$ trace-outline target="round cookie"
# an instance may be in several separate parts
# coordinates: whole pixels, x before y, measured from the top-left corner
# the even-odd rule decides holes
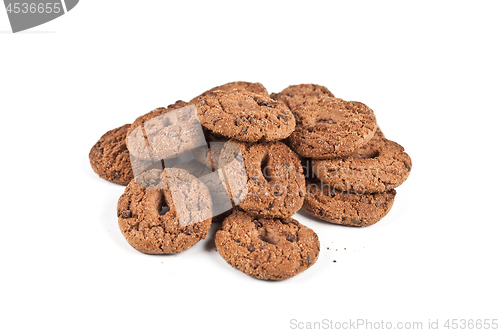
[[[133,179],[133,174],[129,152],[126,146],[125,141],[127,132],[131,124],[127,124],[109,131],[103,135],[91,149],[89,155],[90,164],[94,172],[102,178],[117,184],[126,185]]]
[[[190,105],[182,101],[177,101],[176,103],[165,108],[158,108],[136,119],[129,129],[127,135],[127,146],[131,155],[142,160],[158,160],[175,158],[186,152],[199,146],[200,142],[203,138],[202,131],[194,106],[192,106],[193,110],[187,108],[174,113],[168,113]]]
[[[211,224],[211,202],[210,195],[206,186],[184,170],[174,168],[162,170],[149,170],[131,181],[118,201],[117,212],[119,228],[129,244],[138,251],[149,254],[171,254],[185,251],[194,245],[208,234]]]
[[[222,150],[219,162],[221,169],[230,185],[229,189],[233,197],[234,202],[243,210],[255,216],[270,218],[288,218],[300,209],[303,203],[305,192],[305,180],[300,160],[296,154],[282,142],[252,144],[233,141],[229,141]],[[235,154],[240,152],[243,158],[244,168],[241,173],[233,172],[230,167]]]
[[[325,159],[348,155],[368,142],[373,136],[377,127],[375,115],[372,110],[362,103],[349,101],[331,97],[324,97],[315,102],[307,101],[302,105],[298,106],[293,112],[296,119],[296,127],[294,131],[287,140],[288,145],[298,154],[303,157],[318,159]]]
[[[396,195],[396,190],[391,190],[386,192],[360,195],[346,192],[342,193],[336,192],[335,189],[317,179],[306,179],[307,191],[308,191],[302,207],[303,211],[322,220],[336,224],[351,226],[363,227],[371,225],[381,220],[391,209]]]
[[[207,91],[192,99],[189,103],[196,103],[200,101],[206,95],[210,92],[219,90],[223,91],[242,90],[249,92],[258,94],[264,96],[269,97],[269,94],[266,88],[260,83],[254,83],[242,81],[235,81],[237,82],[232,82],[219,86],[214,87]]]
[[[295,120],[290,110],[282,103],[261,95],[242,91],[233,90],[229,92],[221,91],[215,91],[207,93],[196,105],[200,121],[204,127],[218,134],[241,141],[249,142],[281,140],[289,136],[293,131],[295,127]]]
[[[307,101],[315,103],[322,97],[334,97],[333,93],[332,93],[325,87],[320,85],[312,84],[301,84],[297,85],[291,85],[279,93],[278,94],[274,93],[271,94],[271,98],[283,102],[292,112],[299,106],[303,104]]]
[[[218,252],[227,263],[248,275],[262,280],[283,280],[294,276],[312,266],[318,258],[320,248],[320,244],[317,234],[311,229],[299,223],[293,219],[275,219],[255,218],[244,212],[237,210],[224,220],[221,228],[216,232],[215,241]]]
[[[377,134],[364,146],[358,149],[347,157],[325,160],[312,160],[312,167],[315,175],[324,182],[332,186],[337,190],[360,193],[371,193],[388,191],[397,187],[403,183],[408,177],[411,170],[412,164],[410,156],[405,152],[403,147],[396,143],[386,139],[377,130]]]

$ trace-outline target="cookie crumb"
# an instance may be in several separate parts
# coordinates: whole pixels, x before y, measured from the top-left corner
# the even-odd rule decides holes
[[[335,263],[338,261],[334,260],[332,261]]]

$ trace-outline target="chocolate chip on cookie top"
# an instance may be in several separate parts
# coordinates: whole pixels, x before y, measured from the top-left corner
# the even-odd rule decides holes
[[[403,147],[395,142],[388,140],[384,138],[382,132],[377,131],[376,135],[365,145],[352,153],[347,157],[325,160],[313,160],[312,165],[315,175],[324,182],[341,191],[354,191],[357,193],[365,193],[383,192],[397,187],[403,183],[408,177],[412,167],[412,162],[410,156],[405,152]]]
[[[266,88],[260,83],[256,83],[241,81],[235,81],[237,82],[232,82],[212,88],[209,90],[192,99],[189,103],[196,103],[200,101],[205,96],[210,92],[219,90],[222,91],[243,90],[251,93],[255,93],[269,98],[269,94]]]
[[[267,141],[281,140],[289,136],[293,131],[295,127],[295,120],[290,110],[282,103],[261,95],[237,90],[228,92],[222,91],[215,91],[207,93],[196,105],[200,121],[203,126],[216,133],[224,136],[246,142]]]
[[[239,176],[236,172],[231,176],[227,176],[233,184],[243,184],[246,188],[246,195],[241,202],[235,202],[240,208],[252,215],[270,218],[286,218],[291,216],[300,209],[303,203],[305,191],[305,180],[300,160],[296,154],[282,142],[253,144],[234,141],[230,141],[222,148],[219,164],[224,172],[228,171],[226,165],[230,164],[235,155],[232,146],[237,145],[243,158],[245,173],[239,175],[244,181],[240,183],[234,178]],[[241,191],[233,185],[229,188],[233,194]]]
[[[179,101],[165,108],[158,108],[136,119],[129,129],[127,136],[127,146],[130,152],[133,157],[145,160],[158,160],[174,158],[205,143],[202,128],[199,122],[197,113],[194,106],[182,101]]]
[[[90,163],[92,168],[96,174],[105,179],[114,183],[122,185],[126,185],[133,179],[133,175],[129,152],[126,146],[126,134],[131,124],[127,124],[109,131],[102,136],[92,148],[89,154]]]
[[[336,224],[363,227],[371,225],[381,220],[390,210],[393,204],[396,193],[395,189],[386,192],[369,194],[360,194],[345,192],[338,192],[335,189],[315,178],[311,179],[306,179],[307,192],[302,209],[305,212],[322,220]]]
[[[290,147],[301,156],[316,159],[325,159],[348,155],[368,142],[373,136],[377,127],[375,115],[371,109],[364,104],[359,102],[345,101],[341,99],[330,97],[324,97],[315,102],[308,102],[296,108],[293,112],[297,120],[295,130],[287,140]]]
[[[320,98],[325,97],[334,97],[333,93],[332,93],[325,87],[320,85],[312,84],[301,84],[297,85],[292,85],[286,88],[279,93],[272,93],[271,98],[282,102],[286,105],[293,111],[299,106],[303,104],[307,101],[312,102],[317,102]]]
[[[275,219],[255,218],[242,211],[235,211],[225,219],[220,230],[216,232],[215,241],[218,252],[227,263],[248,275],[259,279],[270,280],[283,280],[294,276],[312,266],[317,260],[320,249],[320,244],[317,234],[311,229],[292,219]]]
[[[149,254],[169,254],[183,252],[207,236],[211,223],[211,201],[209,192],[205,185],[184,170],[173,168],[162,170],[151,170],[142,174],[131,181],[118,201],[117,211],[119,227],[127,242],[138,251]]]

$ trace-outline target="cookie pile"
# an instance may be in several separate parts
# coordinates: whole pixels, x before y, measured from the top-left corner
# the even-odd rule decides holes
[[[228,263],[248,275],[264,280],[282,280],[292,277],[313,265],[318,258],[320,246],[317,234],[291,217],[300,209],[322,220],[337,224],[363,227],[376,223],[390,211],[396,194],[395,188],[406,180],[411,169],[411,160],[402,146],[385,138],[371,109],[362,103],[345,101],[334,96],[326,87],[312,84],[295,85],[270,95],[262,83],[232,82],[209,90],[187,102],[179,101],[165,108],[158,108],[138,118],[132,123],[107,132],[92,148],[89,155],[92,168],[102,178],[127,187],[118,202],[117,213],[120,230],[130,245],[139,251],[150,254],[169,254],[183,252],[206,237],[213,222],[223,222],[215,236],[217,251]],[[185,122],[194,124],[193,130],[183,131],[179,126]],[[196,123],[206,143],[196,142]]]

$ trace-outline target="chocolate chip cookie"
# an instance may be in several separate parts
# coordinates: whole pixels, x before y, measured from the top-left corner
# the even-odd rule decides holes
[[[242,211],[236,211],[224,220],[221,229],[216,232],[215,241],[218,252],[226,262],[250,276],[265,280],[283,280],[294,276],[312,266],[317,260],[320,249],[320,244],[317,234],[311,229],[299,223],[293,219],[275,219],[255,218]]]
[[[312,84],[300,84],[298,85],[291,85],[287,88],[286,88],[278,94],[274,93],[271,94],[271,98],[283,102],[292,112],[299,106],[303,104],[307,101],[314,103],[318,102],[319,99],[323,97],[336,97],[325,87],[320,85]]]
[[[303,157],[318,159],[325,159],[348,155],[368,142],[373,136],[377,127],[376,119],[372,110],[364,104],[358,102],[346,101],[338,98],[328,97],[323,97],[315,101],[307,101],[303,104],[297,107],[293,112],[296,119],[296,127],[294,131],[287,140],[288,145],[298,154]]]
[[[242,81],[235,81],[237,82],[232,82],[219,86],[217,86],[207,91],[192,99],[190,103],[196,103],[200,101],[206,95],[210,92],[221,90],[222,91],[243,90],[249,92],[258,94],[269,98],[269,94],[266,88],[260,83],[254,83]]]
[[[381,133],[377,131],[377,133],[367,144],[353,152],[350,156],[346,157],[327,160],[313,160],[312,165],[315,175],[324,182],[341,191],[347,191],[359,193],[371,193],[388,191],[397,187],[403,183],[408,177],[412,167],[412,162],[410,156],[405,152],[403,147],[395,142],[385,139]]]
[[[210,168],[214,171],[218,169],[218,161],[220,154],[225,142],[227,142],[229,139],[221,135],[216,134],[206,129],[204,131],[205,137],[206,143],[207,141],[207,146],[198,147],[192,151],[192,154],[197,161]]]
[[[314,178],[310,179],[306,179],[307,193],[302,210],[309,214],[325,221],[337,224],[351,226],[363,227],[371,225],[381,220],[391,209],[396,195],[396,190],[391,190],[386,192],[369,194],[359,194],[344,192],[338,192],[332,187]]]
[[[137,177],[129,183],[119,200],[117,208],[118,222],[121,231],[128,243],[138,251],[149,254],[170,254],[182,252],[193,246],[207,235],[211,224],[211,201],[209,192],[204,184],[184,170],[174,168],[161,170],[150,170]]]
[[[102,136],[92,148],[89,154],[90,163],[92,168],[96,174],[105,179],[114,183],[122,185],[127,185],[133,178],[132,166],[128,150],[125,143],[126,135],[131,124],[127,124],[109,131]]]
[[[234,200],[236,204],[251,215],[269,218],[288,218],[300,209],[303,203],[305,192],[305,179],[299,158],[291,149],[281,142],[253,144],[234,141],[228,141],[221,153],[219,164],[230,184],[230,190],[232,194],[246,190],[246,196],[239,195],[243,201]],[[234,172],[230,174],[231,170],[226,166],[230,165],[235,157],[235,146],[240,151],[244,161],[244,172]],[[242,178],[242,182],[237,182],[238,177]],[[241,191],[238,186],[242,187]]]
[[[142,160],[151,160],[156,161],[174,158],[198,147],[206,144],[204,139],[203,132],[196,110],[194,106],[182,101],[177,101],[176,103],[165,108],[158,108],[136,119],[129,129],[127,135],[127,146],[132,156]]]
[[[204,127],[218,134],[241,141],[249,142],[281,140],[289,136],[293,131],[295,127],[295,120],[290,110],[282,103],[261,95],[237,90],[228,92],[224,91],[218,91],[208,92],[196,105],[200,121]]]

